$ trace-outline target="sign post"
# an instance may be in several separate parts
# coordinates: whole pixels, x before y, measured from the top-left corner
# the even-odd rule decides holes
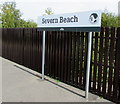
[[[44,72],[45,60],[45,31],[43,31],[43,36],[42,49],[42,80],[44,80]]]
[[[85,95],[86,99],[88,99],[89,85],[90,71],[90,64],[91,60],[90,62],[91,58],[91,54],[92,40],[92,32],[89,32],[88,37],[88,47],[87,60],[87,65],[86,78],[86,82]]]
[[[38,28],[39,26],[38,30],[41,31],[43,31],[43,42],[42,59],[42,79],[44,79],[44,72],[45,56],[45,33],[46,29],[48,31],[67,31],[84,32],[89,32],[88,39],[88,50],[87,61],[86,78],[85,95],[86,99],[88,99],[89,85],[90,68],[91,54],[92,38],[92,32],[100,32],[101,22],[101,11],[90,11],[88,12],[82,12],[74,13],[70,13],[55,15],[42,16],[38,17]]]

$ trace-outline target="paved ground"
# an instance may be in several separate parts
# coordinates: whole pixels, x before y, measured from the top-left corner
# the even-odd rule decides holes
[[[34,76],[36,75],[39,76],[40,76],[40,74],[29,69],[12,62],[2,58],[0,58],[2,61],[2,101],[5,102],[88,102],[86,101],[93,102],[108,102],[107,100],[99,98],[98,96],[91,94],[89,94],[89,100],[86,100],[84,96],[84,91],[78,89],[71,86],[65,84],[61,82],[58,82],[50,78],[46,77],[47,80],[43,81],[38,77]],[[34,75],[31,74],[31,73],[36,74]]]

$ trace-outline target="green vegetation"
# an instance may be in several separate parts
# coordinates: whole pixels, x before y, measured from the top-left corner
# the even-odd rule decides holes
[[[21,19],[22,14],[19,9],[16,9],[16,3],[14,2],[5,2],[5,3],[1,5],[0,21],[0,27],[7,28],[13,28],[28,27],[37,27],[37,24],[31,20],[26,21],[23,19]]]
[[[43,16],[47,15],[51,15],[54,14],[51,8],[47,8],[45,11],[45,15],[44,13]]]
[[[55,82],[60,83],[58,82],[62,82],[59,80],[55,80]]]
[[[102,22],[101,22],[103,27],[119,27],[120,25],[118,23],[118,16],[117,16],[112,13],[105,12],[103,13],[102,14]]]

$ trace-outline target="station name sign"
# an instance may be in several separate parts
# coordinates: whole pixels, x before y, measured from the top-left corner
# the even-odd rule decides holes
[[[45,19],[47,18],[42,18],[42,24],[48,24],[61,23],[69,23],[78,22],[78,18],[75,14],[74,16],[68,17],[64,17],[62,16],[58,18],[53,18]]]
[[[42,16],[38,17],[38,28],[42,30],[52,30],[50,31],[55,30],[63,30],[64,32],[64,30],[68,31],[66,30],[70,31],[69,30],[73,31],[71,30],[76,31],[91,31],[96,30],[96,31],[100,30],[101,24],[101,11],[88,11],[90,12],[85,12],[69,13],[64,14],[52,15]]]

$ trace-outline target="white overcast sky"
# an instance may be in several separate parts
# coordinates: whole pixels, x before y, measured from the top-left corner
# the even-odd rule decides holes
[[[15,1],[17,4],[17,8],[20,9],[21,13],[23,14],[22,16],[25,20],[32,19],[36,22],[37,22],[37,17],[42,15],[43,14],[44,14],[45,9],[49,7],[53,9],[54,14],[68,13],[84,11],[96,10],[100,10],[104,11],[106,9],[110,12],[115,13],[117,16],[118,12],[118,3],[120,0],[0,0],[1,4],[2,3],[6,1]]]

